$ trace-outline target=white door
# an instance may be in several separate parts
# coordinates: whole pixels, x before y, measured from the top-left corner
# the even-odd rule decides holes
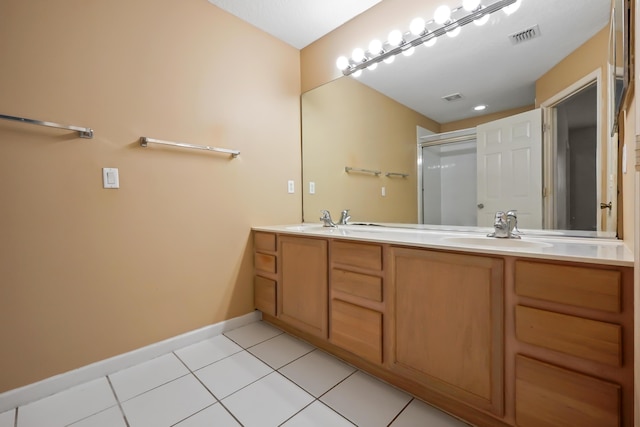
[[[477,188],[478,226],[492,226],[496,211],[517,210],[519,228],[542,229],[542,116],[540,108],[534,110],[477,126]]]

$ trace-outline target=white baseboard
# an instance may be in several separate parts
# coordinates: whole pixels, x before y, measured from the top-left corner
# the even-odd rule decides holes
[[[122,354],[67,372],[16,389],[10,390],[0,394],[0,413],[46,397],[69,388],[113,373],[195,343],[221,334],[227,331],[243,326],[261,319],[261,314],[258,310],[245,315],[227,320],[195,330]]]

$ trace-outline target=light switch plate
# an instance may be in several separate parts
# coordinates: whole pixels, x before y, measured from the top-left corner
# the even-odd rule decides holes
[[[114,188],[119,188],[119,172],[117,168],[103,168],[103,188],[107,189]]]
[[[295,192],[294,181],[292,180],[288,180],[288,193],[292,194],[293,193]]]
[[[315,194],[315,182],[309,182],[309,194]]]

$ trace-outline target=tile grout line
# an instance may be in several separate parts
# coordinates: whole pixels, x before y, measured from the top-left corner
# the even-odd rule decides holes
[[[317,401],[318,399],[314,397],[314,400],[313,400],[308,404],[283,421],[282,423],[278,424],[278,427],[282,427],[282,426],[293,418],[300,413]]]
[[[286,363],[280,367],[276,369],[275,370],[279,372],[279,370],[291,364],[308,355],[316,351],[317,349],[318,348],[314,346],[311,350],[296,358]],[[259,358],[258,356],[254,355],[255,356]]]
[[[229,358],[242,352],[243,351],[248,351],[240,347],[240,350],[228,355],[221,358],[213,362],[209,363],[206,364],[194,370],[191,370],[175,351],[173,352],[172,352],[189,371],[195,374],[195,371],[201,370],[214,364]]]
[[[169,384],[177,380],[185,377],[189,375],[191,373],[189,372],[188,372],[163,383],[155,386],[147,390],[141,392],[122,401],[122,403],[125,403],[130,401],[147,393]]]
[[[284,331],[269,325],[271,327],[280,331],[280,333],[274,336],[265,339],[249,346],[245,347],[238,342],[232,338],[226,335],[226,332],[221,334],[222,335],[236,344],[245,350],[267,341],[281,335],[286,333]],[[229,331],[227,332],[231,332],[233,331]]]
[[[395,416],[389,423],[386,427],[390,427],[396,420],[406,409],[415,399],[412,395],[412,398],[407,403]]]
[[[312,404],[317,401],[328,408],[335,413],[349,422],[355,425],[351,420],[321,400],[320,399],[349,378],[359,372],[365,373],[358,368],[338,358],[340,360],[353,368],[355,370],[319,396],[317,398],[284,374],[279,370],[289,365],[299,359],[314,352],[320,350],[315,346],[309,343],[308,344],[315,348],[304,354],[276,369],[272,368],[276,372],[289,381],[290,381],[305,392],[311,395],[314,399],[313,401],[298,411],[279,425],[280,427]],[[292,336],[283,330],[282,333],[254,344],[245,348],[243,347],[245,351],[257,358],[271,368],[271,366],[256,355],[249,351],[249,349],[282,335]],[[394,417],[386,427],[389,427],[415,398],[413,395],[409,394],[411,398]],[[256,382],[265,377],[263,377],[225,397],[228,397]],[[227,338],[233,341],[229,336]],[[398,389],[397,387],[393,386],[393,388]],[[292,337],[297,339],[297,337]],[[384,383],[388,385],[385,381]]]
[[[201,380],[186,364],[175,352],[172,352],[178,359],[187,369],[200,384],[213,396],[216,401],[215,403],[219,403],[240,426],[244,426],[237,417],[223,404],[222,400],[217,397]],[[195,413],[186,418],[189,418],[207,408],[202,408],[204,409]],[[236,355],[241,352],[237,352]],[[213,405],[211,405],[207,407],[208,408]],[[241,351],[246,351],[245,349]],[[230,355],[226,357],[231,357]],[[211,365],[206,365],[209,366]],[[265,377],[260,377],[263,378]]]
[[[316,347],[310,344],[312,348],[307,352],[288,362],[279,368],[275,368],[270,365],[264,360],[249,350],[250,349],[264,343],[283,335],[292,336],[281,330],[281,333],[246,347],[242,346],[231,338],[223,334],[222,335],[239,346],[242,350],[199,368],[196,371],[212,365],[220,361],[244,351],[269,367],[272,371],[228,395],[224,399],[231,396],[271,374],[276,373],[286,380],[291,382],[305,393],[309,394],[314,399],[307,405],[306,405],[283,422],[283,424],[318,400],[318,399],[294,381],[290,379],[278,371],[280,369],[309,354],[317,350]],[[194,376],[201,384],[242,427],[242,424],[220,399],[204,384],[190,367],[180,358],[175,350],[173,353],[180,361]],[[342,416],[339,412],[338,415]]]
[[[284,421],[278,426],[281,426],[297,415],[305,409],[312,405],[313,403],[318,402],[328,408],[335,413],[349,422],[355,425],[354,423],[345,416],[334,409],[320,400],[320,397],[327,393],[329,390],[318,397],[315,396],[298,384],[292,379],[289,378],[285,375],[277,370],[273,372],[275,372],[284,378],[292,383],[304,392],[310,395],[313,399],[310,403],[302,408],[290,417]],[[341,383],[353,374],[353,373],[344,379],[338,382],[334,387]],[[308,354],[312,352],[306,353]]]
[[[121,403],[114,388],[109,376],[105,376],[108,382],[118,406],[120,410],[125,423],[126,427],[130,427],[130,425],[127,418],[125,414]]]
[[[319,396],[318,395],[318,399],[320,399],[345,381],[352,376],[356,374],[356,373],[360,371],[357,368],[356,370],[341,380],[333,386]]]

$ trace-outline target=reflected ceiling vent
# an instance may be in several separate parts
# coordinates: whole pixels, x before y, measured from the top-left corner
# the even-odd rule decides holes
[[[443,100],[448,101],[450,102],[459,100],[463,98],[462,94],[458,93],[453,93],[455,94],[452,94],[442,97]]]
[[[519,44],[532,39],[536,38],[540,36],[540,30],[538,25],[536,25],[521,31],[512,34],[508,36],[512,43],[513,44]]]

